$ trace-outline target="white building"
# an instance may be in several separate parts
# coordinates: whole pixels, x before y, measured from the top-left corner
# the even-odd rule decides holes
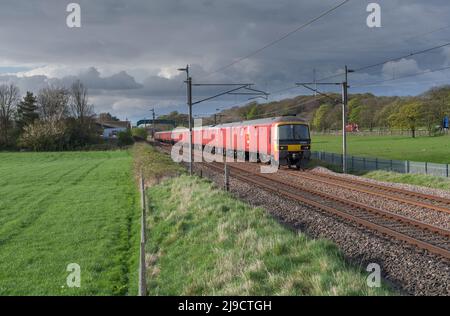
[[[118,133],[124,131],[131,129],[131,123],[128,121],[109,121],[107,122],[97,122],[98,125],[101,126],[102,130],[102,137],[105,139],[117,138]]]

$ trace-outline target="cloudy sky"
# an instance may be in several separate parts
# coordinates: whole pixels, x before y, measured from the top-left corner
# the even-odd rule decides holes
[[[75,1],[53,0],[0,0],[0,82],[16,82],[24,94],[27,90],[36,91],[49,84],[69,84],[78,77],[90,88],[90,101],[98,112],[108,111],[120,117],[135,120],[150,116],[149,108],[155,107],[158,115],[174,110],[186,113],[184,75],[176,70],[190,63],[194,83],[254,83],[256,88],[270,92],[283,91],[270,96],[269,101],[311,92],[300,88],[285,90],[296,82],[313,80],[314,68],[318,79],[340,73],[346,63],[351,68],[357,68],[450,42],[450,5],[447,0],[422,1],[416,0],[352,0],[332,13],[253,56],[224,69],[220,69],[279,38],[337,4],[343,0],[130,0],[81,0]],[[350,78],[351,92],[370,92],[380,95],[416,95],[433,86],[450,83],[450,70],[433,71],[450,65],[450,45],[427,53],[392,62],[352,74]],[[241,96],[227,96],[217,100],[197,105],[193,112],[199,114],[214,113],[216,109],[246,103],[248,98]],[[66,24],[66,7],[72,1],[81,5],[81,28],[68,28]],[[366,7],[371,1],[381,5],[381,28],[368,28]],[[195,87],[194,100],[218,91]],[[409,76],[417,73],[424,73],[419,76]]]

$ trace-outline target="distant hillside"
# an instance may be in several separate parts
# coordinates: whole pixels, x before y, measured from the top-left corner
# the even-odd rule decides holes
[[[241,107],[235,107],[223,111],[219,114],[223,115],[222,122],[229,122],[237,120],[284,115],[295,114],[309,121],[312,121],[315,113],[320,106],[324,104],[333,104],[333,100],[319,96],[301,95],[294,98],[260,104],[253,102]],[[373,102],[385,104],[392,101],[392,98],[378,98],[370,94],[365,95],[351,95],[350,100],[353,98],[357,98],[365,103],[375,103]],[[338,107],[340,108],[341,95],[335,94],[330,94],[329,96],[337,101],[332,108]]]
[[[445,115],[450,115],[450,86],[443,86],[434,88],[421,95],[414,97],[395,97],[376,96],[370,93],[349,95],[348,118],[349,123],[357,123],[361,129],[385,128],[383,129],[397,128],[408,129],[413,132],[418,128],[427,128],[431,133],[440,126]],[[236,106],[232,108],[224,110],[216,115],[216,123],[222,123],[276,116],[294,114],[307,120],[311,123],[312,128],[319,131],[334,130],[340,129],[342,125],[342,107],[340,94],[329,94],[329,97],[320,96],[302,95],[289,99],[264,103],[252,102],[240,107]],[[160,118],[174,119],[181,125],[187,125],[187,115],[173,112]],[[214,124],[214,115],[202,119],[205,125]]]

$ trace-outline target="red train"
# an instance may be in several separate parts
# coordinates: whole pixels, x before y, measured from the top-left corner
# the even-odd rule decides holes
[[[210,126],[195,127],[193,130],[193,147],[197,149],[206,150],[213,153],[226,153],[235,157],[245,157],[246,160],[255,161],[259,160],[267,162],[274,158],[280,165],[295,166],[299,168],[310,159],[311,142],[310,135],[309,126],[307,122],[295,116],[286,116],[246,121]],[[155,139],[162,142],[188,144],[189,140],[189,132],[186,128],[155,133]]]

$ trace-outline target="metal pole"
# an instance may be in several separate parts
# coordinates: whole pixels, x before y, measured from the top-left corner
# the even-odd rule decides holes
[[[347,173],[346,162],[347,150],[346,129],[346,117],[347,97],[347,82],[344,82],[342,88],[342,100],[343,98],[342,105],[342,130],[343,128],[342,135],[342,145],[343,163],[342,168],[343,173]]]
[[[153,113],[151,114],[153,114],[152,129],[152,138],[154,138],[155,130],[155,110],[153,107],[152,111]]]
[[[347,149],[346,128],[347,123],[346,125],[347,118],[346,111],[348,99],[348,86],[347,82],[348,78],[348,70],[346,65],[345,68],[345,80],[342,85],[342,130],[343,128],[342,135],[343,139],[341,140],[343,141],[342,146],[343,151],[342,154],[343,160],[342,169],[343,173],[347,173],[346,159],[347,155]]]
[[[193,167],[193,158],[192,153],[193,155],[192,148],[193,139],[192,130],[192,79],[193,78],[189,77],[189,73],[187,70],[188,76],[187,82],[188,90],[188,97],[189,117],[189,173],[192,177]]]
[[[314,90],[314,96],[317,97],[317,87],[316,76],[316,70],[314,67],[313,72],[314,89],[316,90],[315,92]]]

